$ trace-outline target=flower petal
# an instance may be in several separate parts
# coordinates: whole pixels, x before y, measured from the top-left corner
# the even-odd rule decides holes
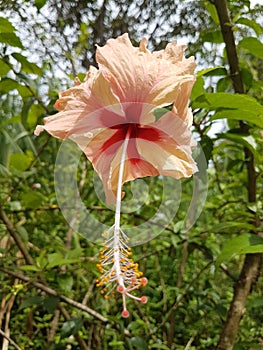
[[[166,146],[166,147],[162,144],[154,144],[146,140],[138,139],[137,141],[137,145],[139,152],[143,152],[145,157],[158,171],[160,175],[170,176],[177,179],[185,177],[189,177],[198,170],[192,158],[182,149],[178,147],[176,148],[173,146]]]
[[[85,81],[61,93],[60,92],[60,97],[55,104],[55,106],[60,112],[44,119],[44,126],[37,126],[35,132],[36,136],[45,129],[53,136],[64,139],[75,133],[88,133],[94,129],[107,127],[119,123],[125,122],[123,110],[122,109],[117,98],[112,94],[110,86],[108,82],[99,71],[98,72],[93,66],[88,73]]]
[[[181,84],[189,81],[193,83],[194,79],[193,72],[195,65],[193,58],[183,59],[183,55],[184,47],[177,46],[176,42],[171,44],[163,51],[151,54],[146,48],[146,43],[145,38],[141,43],[139,48],[133,47],[127,34],[125,34],[115,39],[108,40],[105,46],[97,48],[96,58],[100,69],[105,77],[110,83],[113,92],[119,99],[121,103],[134,102],[141,102],[159,107],[171,104],[175,101]]]

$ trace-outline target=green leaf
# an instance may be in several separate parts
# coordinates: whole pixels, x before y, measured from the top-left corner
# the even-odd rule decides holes
[[[250,54],[258,58],[263,59],[263,45],[257,38],[253,37],[248,37],[243,39],[239,42],[238,46],[245,49],[249,51]]]
[[[13,53],[12,55],[20,64],[21,62],[21,71],[25,72],[26,73],[30,73],[35,74],[39,76],[42,76],[43,74],[42,70],[34,63],[28,61],[28,60],[26,57],[19,53]]]
[[[217,44],[225,42],[223,40],[222,34],[220,30],[212,31],[207,31],[207,30],[202,33],[202,35],[203,41],[206,42],[216,43]]]
[[[0,33],[11,33],[15,31],[15,28],[14,27],[8,19],[1,17],[0,18]]]
[[[72,276],[69,274],[61,274],[63,275],[58,275],[57,279],[58,281],[59,286],[62,291],[67,293],[70,292],[73,286],[74,281]]]
[[[227,73],[226,69],[222,66],[218,66],[216,67],[212,67],[204,69],[198,72],[197,73],[197,77],[202,76],[218,76],[227,75]]]
[[[0,93],[7,93],[12,90],[16,89],[19,85],[20,84],[16,81],[12,79],[8,78],[5,78],[0,81]]]
[[[78,258],[74,259],[67,259],[63,257],[61,253],[53,253],[48,255],[48,263],[47,267],[50,268],[52,268],[56,266],[59,266],[73,264],[79,262],[79,260]]]
[[[14,33],[8,32],[10,33],[3,32],[5,33],[0,33],[0,42],[11,46],[16,47],[23,49],[23,46],[18,36]]]
[[[236,24],[241,24],[249,27],[253,29],[257,36],[259,36],[261,34],[262,30],[261,26],[253,20],[251,20],[247,18],[242,17],[240,18],[236,21]]]
[[[38,267],[34,265],[25,265],[18,267],[21,269],[19,270],[28,271],[33,271],[38,272],[40,270],[39,267]]]
[[[231,90],[229,89],[231,86],[231,81],[229,77],[227,76],[222,78],[217,81],[216,90],[218,92],[224,92],[228,90]]]
[[[198,76],[194,85],[192,89],[191,96],[191,100],[194,100],[199,96],[203,95],[205,93],[204,84],[204,80],[202,76]]]
[[[82,328],[83,324],[82,319],[80,318],[71,318],[70,320],[65,322],[62,327],[61,332],[61,337],[64,338],[69,336],[73,334],[75,334]]]
[[[36,6],[38,11],[40,11],[41,8],[46,4],[47,0],[35,0],[34,3],[35,1],[35,6]]]
[[[39,117],[45,113],[45,111],[42,105],[36,104],[32,104],[29,110],[27,118],[27,123],[30,128],[32,128],[36,126],[37,121]]]
[[[7,177],[11,176],[11,174],[9,170],[4,165],[0,163],[0,176],[3,177]]]
[[[148,348],[148,346],[145,340],[142,338],[138,336],[136,336],[131,338],[131,342],[133,346],[136,350],[147,350]]]
[[[251,87],[253,83],[253,76],[250,70],[246,68],[242,68],[241,71],[242,80],[244,84],[245,84],[248,89],[251,88]]]
[[[221,139],[227,139],[246,147],[247,148],[256,156],[258,155],[257,152],[257,144],[255,138],[251,135],[247,135],[234,133],[230,131],[229,132],[216,134],[218,135],[216,136]]]
[[[248,234],[243,234],[228,241],[224,247],[223,248],[221,253],[218,257],[216,261],[216,266],[219,266],[221,263],[229,261],[232,258],[237,255],[243,254],[262,253],[263,253],[263,238],[256,235],[247,233]]]
[[[25,308],[32,307],[32,306],[41,304],[43,300],[41,296],[32,296],[28,298],[23,301],[22,302],[19,307],[20,310]]]
[[[207,163],[208,165],[209,160],[210,160],[213,149],[213,142],[211,138],[206,135],[203,135],[199,143],[202,148],[203,152],[204,152]]]
[[[260,297],[255,297],[251,300],[248,300],[246,304],[246,308],[250,309],[253,308],[263,308],[263,296],[258,296]]]
[[[49,313],[53,313],[55,310],[59,301],[59,298],[57,297],[47,297],[49,298],[45,298],[43,302],[43,308]]]
[[[213,232],[217,233],[218,232],[223,232],[227,230],[229,230],[232,232],[233,230],[240,229],[252,230],[255,228],[254,225],[244,222],[228,221],[226,222],[222,222],[217,224],[213,226]]]
[[[40,207],[45,201],[45,198],[41,193],[33,191],[29,191],[27,192],[22,194],[21,199],[23,206],[27,208],[36,209]]]
[[[10,67],[4,60],[0,58],[0,77],[2,77],[6,75],[10,70],[11,69]]]
[[[256,99],[250,96],[243,94],[235,94],[220,92],[216,93],[207,93],[199,97],[195,100],[193,104],[193,108],[205,108],[208,110],[215,110],[217,111],[211,120],[221,119],[223,118],[241,120],[249,122],[263,128],[263,106],[258,103]]]
[[[206,8],[214,22],[219,25],[219,20],[217,12],[215,5],[214,5],[208,1],[208,2],[205,3]]]
[[[15,153],[11,155],[9,161],[9,165],[11,170],[25,171],[30,165],[32,161],[32,157],[31,154],[17,153]]]
[[[223,119],[227,119],[242,120],[255,125],[261,128],[263,128],[263,119],[262,115],[257,114],[256,111],[251,110],[243,112],[244,111],[238,110],[223,110],[217,112],[212,116],[211,120]]]

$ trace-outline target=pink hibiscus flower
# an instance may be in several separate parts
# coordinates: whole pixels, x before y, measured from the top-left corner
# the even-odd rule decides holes
[[[99,69],[91,66],[83,83],[76,79],[75,86],[61,93],[55,105],[59,113],[44,119],[44,126],[37,125],[35,132],[36,135],[45,130],[52,135],[61,139],[71,138],[81,148],[93,165],[102,180],[107,202],[116,204],[115,223],[109,231],[98,268],[104,274],[98,281],[99,286],[106,285],[110,282],[118,284],[117,290],[123,295],[123,317],[129,316],[126,306],[126,295],[143,302],[147,301],[146,297],[136,298],[129,292],[148,282],[130,257],[130,250],[127,245],[128,239],[120,227],[120,212],[123,183],[137,178],[160,175],[171,176],[177,179],[190,176],[198,170],[191,154],[192,140],[190,129],[192,122],[192,113],[188,106],[189,97],[195,78],[193,74],[195,67],[194,57],[184,58],[184,48],[175,42],[168,44],[164,50],[151,53],[146,48],[147,42],[144,38],[138,47],[132,46],[127,33],[115,39],[108,40],[105,46],[97,48],[96,57]],[[167,110],[158,118],[160,108],[172,105],[171,111]]]

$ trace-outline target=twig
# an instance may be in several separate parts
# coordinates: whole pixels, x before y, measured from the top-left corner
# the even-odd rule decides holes
[[[15,229],[14,225],[13,224],[9,219],[4,210],[0,207],[0,217],[5,225],[8,231],[14,240],[22,254],[25,260],[28,265],[34,265],[34,262],[28,251],[25,246],[19,235]]]
[[[16,350],[22,350],[7,334],[0,329],[0,335],[2,335],[6,340],[7,338],[8,342],[14,346]]]
[[[65,296],[64,295],[60,295],[53,289],[39,282],[31,280],[30,278],[26,276],[16,272],[0,267],[0,271],[1,271],[7,274],[15,277],[26,282],[28,282],[35,287],[38,288],[51,295],[59,297],[61,301],[63,301],[72,306],[77,308],[78,309],[86,312],[105,323],[110,321],[106,318],[97,312],[90,308]]]
[[[187,343],[184,349],[185,350],[189,350],[191,346],[191,345],[194,340],[196,336],[196,334],[194,334],[194,336],[193,334]]]

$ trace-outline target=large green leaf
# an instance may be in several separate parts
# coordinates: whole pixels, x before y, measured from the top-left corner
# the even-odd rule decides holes
[[[249,37],[242,39],[239,43],[239,47],[241,47],[246,49],[250,52],[249,53],[258,58],[263,59],[263,45],[257,38],[253,37]]]
[[[0,17],[0,33],[11,33],[15,31],[15,28],[14,27],[8,19],[3,17]]]
[[[61,332],[61,336],[62,338],[70,336],[71,334],[75,334],[82,328],[83,324],[82,319],[80,318],[71,318],[70,320],[65,322],[62,327]]]
[[[205,4],[206,8],[214,22],[218,25],[219,25],[219,19],[215,5],[213,5],[210,1],[206,1]]]
[[[256,99],[250,96],[243,94],[233,94],[221,92],[216,93],[207,93],[198,97],[193,103],[193,108],[204,108],[208,110],[215,110],[216,112],[212,119],[212,120],[225,118],[230,119],[242,120],[256,125],[263,129],[263,106],[258,103]]]
[[[0,33],[0,42],[11,46],[16,47],[23,49],[23,46],[18,36],[14,33],[10,33],[12,32],[8,33]]]
[[[243,254],[256,253],[263,253],[263,238],[256,235],[247,233],[248,234],[243,234],[228,241],[224,247],[223,248],[221,253],[218,257],[216,261],[216,266],[219,266],[221,263],[229,261],[232,258],[237,255]]]
[[[223,38],[220,30],[216,30],[210,31],[205,30],[202,34],[203,41],[205,42],[209,42],[218,44],[223,42]]]
[[[0,58],[0,77],[2,77],[6,75],[10,70],[11,68],[4,60]]]
[[[217,134],[217,137],[221,139],[227,139],[234,142],[234,143],[241,144],[241,145],[246,147],[247,148],[256,156],[258,155],[257,150],[257,144],[255,138],[251,135],[234,133],[230,131],[230,132],[223,133]]]
[[[35,191],[29,191],[27,192],[22,194],[21,199],[22,203],[24,207],[32,209],[36,209],[40,207],[45,201],[45,197],[40,193]]]
[[[30,165],[32,161],[32,155],[30,154],[19,153],[15,153],[11,155],[9,161],[9,165],[11,170],[25,171]]]
[[[12,90],[16,89],[19,85],[20,84],[16,81],[10,78],[5,78],[0,81],[0,93],[4,93],[3,94],[7,93]]]
[[[194,100],[199,96],[203,95],[205,93],[204,84],[204,78],[202,76],[198,76],[192,90],[191,95],[191,100]]]
[[[241,24],[249,27],[253,29],[257,36],[259,36],[261,34],[262,30],[261,26],[255,21],[244,17],[240,17],[236,22],[236,24]]]
[[[197,72],[197,77],[202,76],[220,76],[224,75],[223,76],[227,75],[227,70],[222,66],[215,66],[217,67],[213,67],[207,68]]]
[[[19,310],[30,307],[31,309],[32,307],[32,306],[41,304],[43,300],[41,296],[37,296],[37,295],[35,296],[31,296],[26,299],[23,301],[22,302],[19,307]]]
[[[26,73],[30,73],[35,74],[41,76],[43,75],[42,69],[38,67],[35,63],[29,62],[27,58],[21,54],[19,53],[13,53],[12,55],[17,61],[21,63],[21,71],[25,72]]]

